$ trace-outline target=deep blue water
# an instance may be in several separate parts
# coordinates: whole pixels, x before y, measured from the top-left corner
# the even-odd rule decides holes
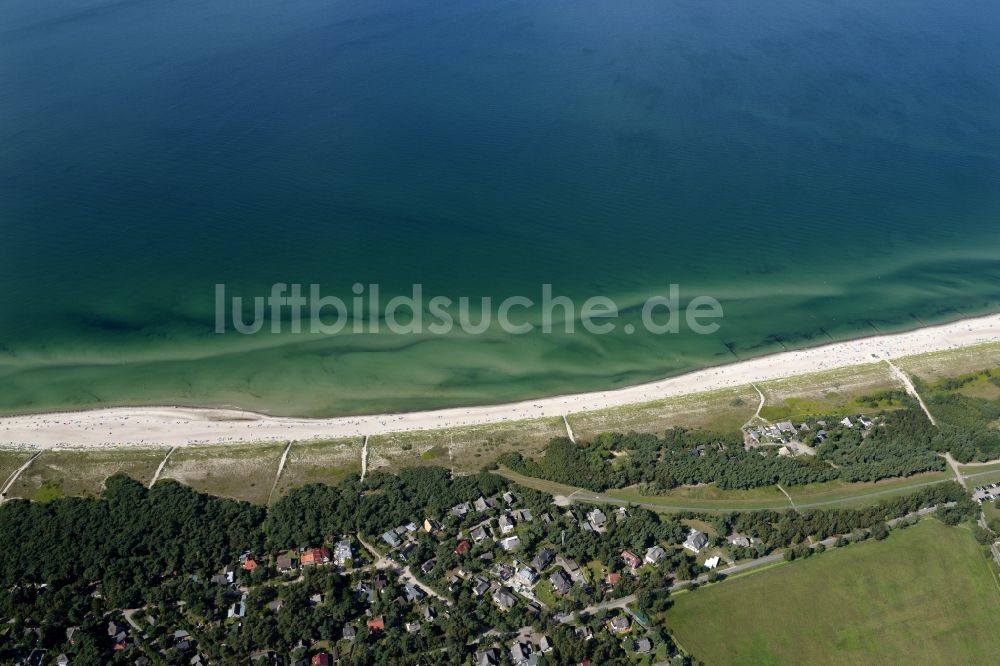
[[[370,1],[125,0],[116,2],[7,0],[0,13],[0,410],[124,402],[234,402],[258,408],[319,413],[480,401],[627,383],[747,355],[1000,309],[1000,4],[984,1],[826,2]],[[536,294],[542,282],[573,296],[606,294],[629,306],[678,282],[688,295],[707,294],[722,300],[727,316],[717,336],[538,336],[397,340],[375,335],[303,340],[212,335],[213,284],[251,295],[278,281],[320,284],[345,296],[353,282],[379,283],[387,295],[422,282],[428,292],[459,296]]]

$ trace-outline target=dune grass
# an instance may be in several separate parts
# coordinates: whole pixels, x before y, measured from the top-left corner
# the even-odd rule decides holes
[[[163,448],[123,448],[119,449],[73,449],[44,451],[17,480],[9,491],[9,496],[43,501],[64,495],[85,496],[96,496],[103,490],[105,479],[118,472],[122,472],[146,485],[150,482],[167,449]]]
[[[172,478],[202,492],[262,504],[267,502],[277,471],[286,443],[260,443],[244,445],[218,445],[183,447],[174,451],[160,478]]]

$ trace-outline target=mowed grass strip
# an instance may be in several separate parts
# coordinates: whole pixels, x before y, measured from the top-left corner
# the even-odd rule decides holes
[[[43,501],[62,496],[96,496],[103,490],[105,480],[115,473],[122,472],[144,484],[148,484],[167,451],[166,448],[144,448],[47,450],[42,452],[20,476],[9,491],[8,496]]]
[[[993,663],[1000,652],[1000,583],[967,528],[946,526],[933,519],[926,519],[914,527],[893,531],[885,541],[856,544],[676,596],[674,606],[666,613],[667,626],[683,647],[707,664],[864,664],[888,663],[954,664]]]
[[[679,487],[658,495],[644,495],[635,487],[609,490],[603,493],[596,493],[582,488],[522,475],[501,467],[496,473],[520,485],[557,496],[570,497],[579,502],[610,502],[618,504],[635,504],[660,512],[695,511],[720,512],[791,509],[792,505],[784,494],[774,485],[745,490],[720,489],[713,484]],[[849,483],[838,481],[786,487],[786,491],[790,494],[798,509],[821,508],[841,508],[874,504],[897,495],[907,494],[925,486],[945,482],[953,478],[950,472],[931,472],[906,478],[887,479],[876,483]]]

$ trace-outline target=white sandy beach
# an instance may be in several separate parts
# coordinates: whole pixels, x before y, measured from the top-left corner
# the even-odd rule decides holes
[[[992,342],[1000,341],[1000,313],[896,334],[869,337],[797,351],[791,351],[720,366],[644,384],[614,390],[567,395],[489,406],[454,408],[420,412],[320,419],[273,417],[244,411],[169,407],[118,408],[0,418],[0,446],[26,446],[38,449],[69,447],[164,446],[349,437],[418,430],[497,423],[599,410],[804,374]]]

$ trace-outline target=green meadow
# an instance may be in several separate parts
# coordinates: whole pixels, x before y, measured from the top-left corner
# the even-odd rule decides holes
[[[908,662],[928,664],[994,663],[1000,648],[1000,582],[969,530],[963,527],[948,527],[933,519],[926,519],[911,528],[893,531],[885,541],[856,544],[676,596],[674,605],[666,614],[667,626],[685,649],[707,664],[749,665],[780,664],[857,664],[900,663],[900,655],[909,655]]]

